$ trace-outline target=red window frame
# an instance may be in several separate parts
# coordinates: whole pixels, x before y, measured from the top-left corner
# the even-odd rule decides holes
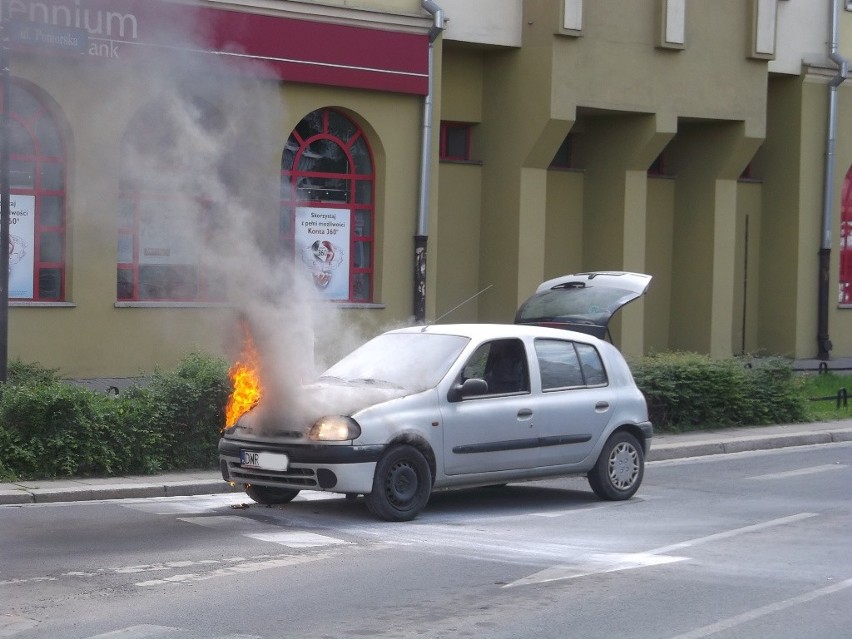
[[[9,82],[11,107],[7,117],[30,136],[32,153],[22,153],[12,145],[9,157],[11,167],[31,165],[33,171],[31,187],[14,184],[14,180],[10,180],[10,195],[34,195],[34,245],[32,249],[34,257],[33,277],[33,296],[29,298],[9,298],[16,301],[35,301],[58,302],[65,300],[66,292],[66,191],[66,147],[65,140],[57,123],[41,99],[18,83]],[[42,239],[50,235],[57,236],[60,256],[58,260],[43,260]],[[59,209],[58,224],[48,225],[42,217],[46,198],[57,198]],[[43,152],[44,144],[38,131],[45,131],[47,126],[54,133],[59,147],[59,154],[51,155]],[[46,188],[45,181],[46,168],[52,165],[58,165],[57,173],[59,188]],[[58,286],[55,294],[48,296],[44,280],[52,270],[58,273]],[[30,113],[21,113],[14,108],[15,92],[26,99],[21,102],[34,107]],[[0,108],[6,109],[7,99],[0,92]]]
[[[339,110],[323,108],[307,115],[292,132],[282,154],[280,211],[281,215],[281,245],[292,257],[298,268],[299,260],[295,247],[295,214],[298,207],[339,209],[342,203],[350,210],[349,265],[348,298],[332,301],[369,304],[374,299],[375,229],[375,166],[369,142],[360,127]],[[312,145],[323,140],[336,144],[343,151],[348,169],[344,172],[313,171],[300,169],[302,158]],[[337,199],[303,197],[303,193],[310,191],[311,195],[326,190],[320,187],[300,190],[299,185],[313,180],[317,183],[342,182],[345,186],[338,194]],[[363,170],[353,151],[356,144],[365,146],[369,171]],[[341,125],[346,127],[345,138],[338,135]]]
[[[842,190],[841,205],[839,267],[839,304],[852,305],[852,168],[850,168],[845,177]]]
[[[472,127],[471,123],[445,121],[441,122],[440,133],[440,140],[439,159],[453,161],[469,161],[471,158],[471,149]],[[464,150],[462,155],[451,153],[450,136],[457,134],[461,134],[464,138]]]

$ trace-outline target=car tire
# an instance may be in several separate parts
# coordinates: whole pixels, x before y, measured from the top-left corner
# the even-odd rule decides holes
[[[599,498],[611,501],[626,500],[633,496],[638,489],[642,481],[644,473],[644,452],[637,438],[624,430],[615,433],[607,440],[593,469],[589,472],[587,477],[592,490]]]
[[[269,505],[285,504],[291,501],[298,495],[300,491],[291,489],[278,488],[256,485],[246,485],[245,490],[246,494],[254,501],[260,504]]]
[[[414,519],[427,504],[431,493],[432,477],[429,465],[422,453],[412,446],[402,445],[390,449],[377,463],[373,481],[372,491],[364,496],[367,507],[372,514],[380,519],[388,521],[408,521]]]

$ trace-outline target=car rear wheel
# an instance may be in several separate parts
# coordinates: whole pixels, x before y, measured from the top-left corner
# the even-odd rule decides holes
[[[629,499],[638,489],[642,481],[644,473],[644,455],[643,450],[636,437],[627,432],[622,431],[613,434],[605,444],[594,467],[588,474],[588,481],[594,493],[601,499],[616,501]]]
[[[298,495],[300,491],[296,490],[255,485],[246,485],[245,490],[247,495],[254,501],[260,504],[269,505],[283,504],[291,501]]]
[[[387,521],[408,521],[414,519],[422,510],[428,502],[431,492],[432,477],[428,462],[416,448],[406,445],[391,448],[378,462],[374,477],[372,491],[364,496],[367,507],[374,516]]]

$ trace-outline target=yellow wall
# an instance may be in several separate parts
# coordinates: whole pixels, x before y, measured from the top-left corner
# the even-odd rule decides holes
[[[646,251],[647,259],[645,271],[653,277],[645,302],[646,315],[645,322],[645,344],[646,352],[660,352],[668,350],[670,329],[672,320],[671,314],[672,266],[674,239],[674,203],[675,183],[673,179],[663,178],[648,179],[648,226],[646,236]]]
[[[548,172],[547,191],[547,209],[546,228],[544,241],[545,269],[544,279],[549,279],[582,270],[583,246],[583,172],[555,169]]]

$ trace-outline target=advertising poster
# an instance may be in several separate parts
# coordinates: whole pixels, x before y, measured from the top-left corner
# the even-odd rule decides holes
[[[9,279],[8,287],[10,299],[33,299],[34,291],[35,199],[35,195],[18,195],[12,194],[10,198],[10,208]]]
[[[349,300],[349,269],[350,223],[351,213],[349,209],[298,207],[295,213],[295,247],[299,260],[310,274],[316,288],[326,300]]]

